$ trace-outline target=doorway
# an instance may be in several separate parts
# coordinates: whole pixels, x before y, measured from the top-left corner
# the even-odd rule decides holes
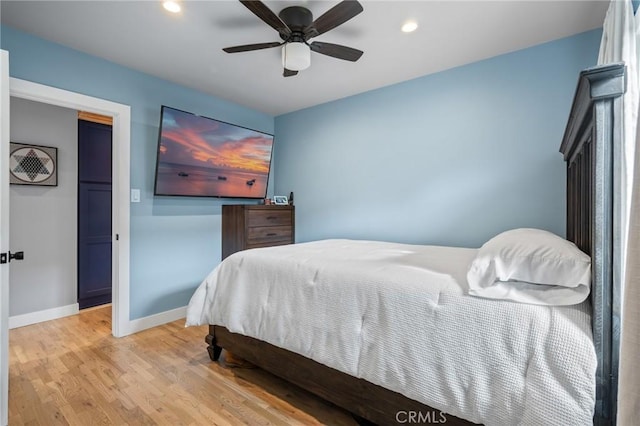
[[[125,105],[19,79],[10,78],[10,96],[70,108],[78,111],[85,111],[109,116],[113,118],[113,156],[112,160],[113,174],[112,195],[113,199],[112,208],[112,286],[113,292],[112,315],[112,333],[116,338],[131,334],[129,316],[129,260],[130,256],[129,239],[130,211],[129,198],[130,176],[130,107]]]

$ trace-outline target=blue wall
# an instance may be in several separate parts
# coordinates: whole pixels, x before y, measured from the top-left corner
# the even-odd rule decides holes
[[[565,192],[564,164],[559,149],[580,69],[595,65],[601,36],[601,29],[567,38],[277,117],[275,124],[277,138],[275,188],[277,193],[286,194],[294,190],[296,209],[296,233],[298,242],[335,237],[477,247],[496,233],[513,227],[539,227],[564,236]]]
[[[274,168],[276,194],[295,192],[297,241],[334,237],[364,238],[406,242],[477,246],[502,229],[529,225],[564,234],[564,168],[558,149],[580,69],[595,64],[601,31],[597,30],[275,118],[276,142]],[[273,134],[274,118],[231,103],[2,26],[1,47],[9,51],[11,76],[130,105],[132,114],[131,163],[131,186],[142,190],[142,203],[131,205],[131,320],[185,305],[198,283],[220,260],[220,205],[230,201],[152,196],[160,104],[171,106]]]
[[[10,52],[10,76],[125,104],[131,105],[131,187],[142,189],[141,204],[131,204],[131,227],[130,318],[135,319],[186,305],[195,288],[209,271],[219,262],[221,253],[220,228],[220,206],[228,201],[192,198],[153,197],[153,188],[160,108],[163,104],[269,133],[274,131],[273,117],[240,106],[115,64],[17,31],[6,26],[1,26],[1,47]]]

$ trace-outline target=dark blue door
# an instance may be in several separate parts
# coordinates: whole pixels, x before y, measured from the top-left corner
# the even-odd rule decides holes
[[[111,278],[111,257],[112,241],[111,224],[112,198],[111,194],[112,182],[112,126],[87,121],[78,120],[78,174],[79,178],[78,189],[78,301],[80,309],[91,307],[111,302],[112,283]]]

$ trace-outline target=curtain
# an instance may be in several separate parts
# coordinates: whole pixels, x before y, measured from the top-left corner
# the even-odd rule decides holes
[[[631,0],[612,0],[605,19],[598,63],[600,64],[624,61],[627,67],[627,90],[623,99],[623,143],[621,163],[621,183],[620,192],[622,207],[621,217],[623,273],[621,325],[621,338],[618,393],[617,424],[621,426],[637,425],[640,414],[640,370],[637,366],[637,362],[640,357],[640,282],[640,166],[634,170],[634,163],[640,165],[640,146],[638,112],[640,97],[638,90],[640,75],[639,54],[640,42],[638,31],[640,27],[640,16],[634,16]]]
[[[621,321],[621,338],[620,365],[618,397],[618,425],[625,426],[638,424],[638,417],[640,413],[640,369],[636,366],[640,355],[640,304],[640,166],[634,167],[632,180],[628,189],[630,193],[630,209],[627,245],[627,256],[625,272],[625,285],[623,291],[623,315]],[[640,165],[640,132],[634,137],[635,149],[635,165]],[[635,38],[640,41],[640,15],[636,15],[635,20],[636,26]],[[639,72],[636,68],[635,76],[640,80]],[[637,42],[637,49],[640,49],[640,42]],[[636,124],[637,129],[640,124],[640,119]],[[639,61],[640,53],[636,53]]]
[[[603,26],[603,33],[598,60],[598,64],[624,62],[627,68],[627,89],[623,99],[623,142],[621,163],[621,184],[620,188],[621,204],[621,257],[625,263],[627,256],[631,196],[633,181],[633,169],[640,98],[639,89],[639,76],[638,49],[640,45],[638,38],[636,21],[631,0],[612,0],[608,9]],[[623,271],[623,284],[625,279]]]
[[[626,281],[623,292],[623,313],[621,323],[621,339],[618,394],[618,417],[617,424],[623,426],[637,425],[640,414],[640,369],[637,364],[640,357],[640,232],[640,167],[636,167],[635,176],[632,192],[632,199],[628,241]],[[636,164],[640,164],[640,149],[636,149]]]

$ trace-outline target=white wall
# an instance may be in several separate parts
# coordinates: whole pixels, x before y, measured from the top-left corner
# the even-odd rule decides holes
[[[77,111],[12,97],[10,110],[11,116],[11,142],[58,147],[58,187],[10,185],[10,243],[12,251],[25,251],[25,260],[11,262],[10,273],[10,317],[70,305],[77,303]]]

